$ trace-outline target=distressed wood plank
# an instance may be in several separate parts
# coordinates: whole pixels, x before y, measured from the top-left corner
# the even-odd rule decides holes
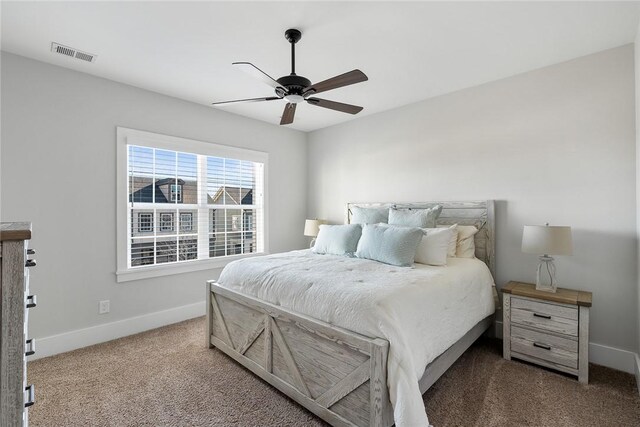
[[[579,383],[587,384],[589,376],[589,355],[588,357],[589,349],[589,317],[590,311],[589,306],[580,306],[579,317],[580,320],[579,333],[578,376]]]
[[[377,427],[387,427],[391,421],[392,413],[389,398],[387,380],[387,361],[389,344],[387,340],[376,339],[371,344],[370,375],[370,425]]]
[[[371,339],[363,335],[321,322],[302,314],[292,312],[284,308],[275,306],[267,302],[238,293],[223,287],[213,281],[209,281],[216,295],[220,295],[258,310],[260,310],[274,319],[292,322],[300,328],[339,344],[348,346],[367,355],[369,354],[369,343]]]
[[[298,389],[308,397],[312,396],[303,378],[293,357],[285,340],[281,333],[275,320],[271,320],[271,329],[273,337],[292,375]]]
[[[503,358],[507,360],[511,360],[511,295],[507,293],[503,293]]]
[[[264,363],[265,369],[268,373],[272,373],[272,360],[273,356],[272,349],[273,348],[272,343],[271,321],[272,321],[270,316],[265,316],[264,320],[265,330],[264,353]]]
[[[32,224],[29,222],[4,222],[0,224],[0,241],[20,241],[27,240],[31,239],[32,229]]]
[[[314,400],[303,394],[296,388],[264,370],[261,366],[249,359],[239,354],[232,348],[219,338],[212,336],[211,339],[213,344],[219,349],[269,383],[298,403],[332,425],[338,427],[356,427],[356,425],[335,412],[321,406],[317,404]]]
[[[237,350],[239,353],[244,355],[245,353],[263,331],[265,327],[264,322],[260,322],[254,330],[248,335],[243,343],[239,346]]]
[[[224,339],[231,348],[234,348],[232,340],[221,312],[216,299],[216,296],[212,294],[211,298],[212,308],[214,312],[219,325],[223,335]]]
[[[347,419],[355,424],[355,425],[364,427],[370,425],[370,381],[367,381],[360,386],[330,407],[331,410]],[[392,426],[393,422],[392,420],[388,426]]]
[[[316,399],[316,403],[328,408],[361,385],[370,378],[370,374],[371,366],[369,361],[365,361],[365,362],[327,391]]]
[[[25,375],[25,293],[25,240],[5,240],[2,244],[3,250],[0,287],[0,305],[1,309],[0,330],[0,426],[23,426]]]

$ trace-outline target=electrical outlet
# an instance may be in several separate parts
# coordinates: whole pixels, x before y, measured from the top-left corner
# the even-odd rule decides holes
[[[109,313],[110,309],[110,300],[104,300],[99,302],[99,314],[105,314]]]

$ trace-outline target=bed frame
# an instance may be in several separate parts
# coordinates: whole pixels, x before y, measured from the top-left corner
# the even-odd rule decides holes
[[[333,426],[365,426],[388,427],[394,424],[392,407],[389,398],[387,384],[387,358],[389,343],[386,339],[365,336],[306,316],[220,286],[214,281],[207,281],[207,322],[206,343],[210,348],[216,347],[294,400]],[[444,207],[437,224],[457,224],[476,225],[480,230],[475,236],[476,256],[487,264],[495,278],[495,262],[494,258],[495,236],[494,202],[490,200],[467,202],[392,203],[365,203],[349,204],[347,208],[347,223],[350,219],[351,206],[371,207],[375,206],[420,209],[440,204]],[[479,322],[458,341],[428,365],[418,383],[423,394],[463,354],[465,350],[493,324],[492,315]]]

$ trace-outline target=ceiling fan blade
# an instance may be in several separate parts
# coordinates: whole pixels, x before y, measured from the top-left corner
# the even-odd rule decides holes
[[[284,109],[280,124],[281,125],[291,124],[293,122],[297,104],[293,103],[287,103]]]
[[[309,104],[313,105],[338,111],[351,114],[356,114],[363,110],[363,107],[322,99],[316,98],[309,98],[306,100]]]
[[[281,88],[287,92],[285,88],[281,85],[274,79],[256,66],[251,63],[247,62],[235,62],[231,64],[237,66],[250,75],[262,81],[268,85],[274,88]]]
[[[314,94],[350,85],[368,80],[368,77],[360,70],[357,69],[331,78],[318,83],[314,84],[305,90],[305,93],[312,93]]]
[[[216,105],[223,106],[228,104],[244,102],[256,102],[267,101],[278,100],[282,98],[277,97],[273,96],[275,97],[269,97],[255,98],[245,99],[235,100],[216,102],[215,102],[210,105]]]

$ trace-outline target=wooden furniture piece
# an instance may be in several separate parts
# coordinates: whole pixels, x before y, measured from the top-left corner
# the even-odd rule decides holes
[[[28,426],[28,407],[34,404],[34,386],[26,384],[26,357],[34,353],[34,341],[26,339],[28,316],[28,309],[36,306],[36,295],[29,295],[29,267],[35,266],[35,261],[27,257],[35,253],[28,245],[31,234],[31,223],[0,223],[0,394],[0,426]]]
[[[509,361],[512,357],[578,376],[579,383],[588,383],[589,310],[592,304],[592,293],[588,292],[558,288],[556,293],[535,290],[534,284],[510,281],[503,289],[503,357]]]
[[[387,427],[394,424],[392,407],[388,396],[387,379],[387,356],[390,342],[380,337],[368,337],[309,317],[223,287],[212,280],[207,282],[207,322],[206,343],[210,348],[215,346],[322,419],[335,426],[366,426]],[[477,239],[476,253],[494,271],[494,201],[478,202],[437,202],[443,204],[444,224],[475,224],[483,231]],[[424,393],[462,354],[465,350],[493,324],[493,314],[479,322],[459,340],[427,366],[419,382],[420,391]],[[424,203],[411,206],[432,206],[438,203]]]

